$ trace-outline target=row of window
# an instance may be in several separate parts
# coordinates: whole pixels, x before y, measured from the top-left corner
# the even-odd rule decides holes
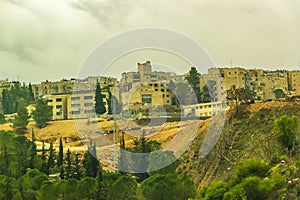
[[[80,100],[80,96],[75,96],[77,97],[71,97],[72,102],[73,101],[77,101]],[[93,99],[93,96],[84,96],[84,100],[89,100]]]
[[[94,110],[86,110],[85,109],[84,114],[90,114],[94,113]],[[81,114],[81,111],[71,111],[72,116],[73,115],[77,115]]]
[[[206,105],[200,106],[196,106],[196,109],[202,109],[205,108],[203,109],[207,108],[211,108],[214,107],[212,108],[220,107],[220,105],[214,104],[212,105]]]

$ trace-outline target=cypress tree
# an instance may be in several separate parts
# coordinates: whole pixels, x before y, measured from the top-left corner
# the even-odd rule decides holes
[[[95,110],[96,114],[100,115],[105,113],[106,111],[105,105],[103,101],[103,96],[101,92],[101,88],[99,82],[98,84],[98,80],[96,84],[95,99]]]
[[[71,177],[72,165],[71,156],[71,152],[69,148],[66,155],[67,168],[66,169],[66,176],[65,174],[67,180],[68,179]]]
[[[63,158],[63,144],[62,137],[60,137],[59,148],[59,153],[58,158],[57,165],[60,169],[60,178],[63,179],[64,179],[64,173]]]
[[[35,141],[36,141],[34,130],[32,127],[32,133],[31,148],[31,152],[30,157],[29,168],[33,169],[34,168],[34,164],[35,158],[37,154],[37,150]]]
[[[47,165],[47,173],[49,176],[50,172],[50,171],[54,164],[54,152],[53,145],[54,144],[50,143],[49,151],[49,155]]]
[[[28,90],[28,94],[29,92],[28,96],[30,97],[28,97],[30,101],[30,102],[34,102],[35,98],[34,97],[34,93],[33,92],[31,83],[29,83]]]
[[[75,161],[74,166],[75,164],[74,175],[73,173],[72,177],[78,180],[80,180],[82,174],[81,173],[80,162],[79,158],[79,154],[77,152],[75,155]]]
[[[60,167],[63,165],[63,144],[62,137],[60,137],[59,146],[59,153],[58,157],[57,166]]]
[[[89,146],[88,150],[85,155],[84,158],[83,164],[85,171],[85,175],[91,177],[96,177],[97,175],[98,170],[99,166],[99,162],[97,158],[96,151],[96,147],[94,144],[93,146]]]

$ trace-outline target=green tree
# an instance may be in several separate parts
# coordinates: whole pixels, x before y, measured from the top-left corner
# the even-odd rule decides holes
[[[211,200],[223,200],[223,197],[225,193],[226,193],[228,189],[227,184],[223,182],[218,182],[218,181],[210,184],[209,186],[205,186],[200,189],[199,194],[200,199]]]
[[[3,175],[0,175],[0,199],[6,200],[17,199],[18,199],[17,197],[18,193],[20,195],[18,191],[17,192],[15,186],[16,188],[16,184],[17,186],[16,181],[14,178]]]
[[[101,89],[100,85],[97,80],[95,95],[95,110],[96,114],[100,115],[105,113],[106,112],[106,108],[104,103],[103,100],[103,94],[101,93]]]
[[[49,181],[45,181],[42,185],[40,190],[39,190],[37,195],[39,200],[45,200],[43,199],[51,200],[55,200],[59,199],[59,194],[60,194],[59,190],[58,185],[54,183]]]
[[[55,152],[54,154],[53,144],[51,143],[50,142],[49,153],[47,164],[47,168],[46,166],[47,170],[47,174],[50,174],[51,170],[51,168],[55,167],[54,166],[54,158],[55,154],[54,156]]]
[[[74,173],[73,172],[72,177],[78,180],[81,178],[82,174],[81,168],[80,165],[79,154],[77,153],[75,154]]]
[[[276,89],[273,91],[276,99],[283,98],[285,98],[286,95],[282,89]]]
[[[33,92],[31,83],[29,83],[28,90],[28,100],[29,98],[30,102],[34,102],[35,101],[34,94]]]
[[[60,178],[63,179],[64,179],[64,165],[63,167],[64,160],[63,143],[62,139],[60,136],[59,148],[59,152],[58,156],[57,165],[60,170]]]
[[[200,87],[200,75],[195,67],[191,67],[191,68],[187,77],[186,78],[187,82],[188,81],[192,88],[194,92],[197,99],[197,103],[198,103],[202,102],[201,98]]]
[[[71,152],[69,148],[66,155],[67,168],[66,166],[66,179],[72,178],[71,177],[72,169],[72,163]]]
[[[127,176],[120,176],[111,186],[113,191],[114,191],[112,194],[112,199],[124,200],[128,200],[136,198],[137,184],[131,177]]]
[[[32,137],[31,145],[31,149],[30,147],[31,152],[30,157],[29,166],[32,170],[34,167],[35,159],[37,155],[37,149],[35,141],[36,140],[35,137],[34,129],[32,129],[32,135],[31,139]]]
[[[179,176],[176,174],[169,174],[165,175],[157,174],[155,175],[150,177],[144,181],[142,183],[141,188],[142,194],[146,199],[151,200],[163,200],[167,199],[178,200],[185,200],[189,198],[194,198],[196,195],[196,188],[193,182],[186,176]]]
[[[239,183],[245,178],[250,176],[265,177],[266,173],[270,170],[270,166],[266,163],[255,158],[251,158],[253,159],[246,160],[241,162],[238,167],[234,176],[232,180],[233,183]]]
[[[148,162],[150,152],[158,150],[161,148],[161,144],[159,142],[152,140],[148,141],[145,136],[145,132],[143,129],[143,131],[140,138],[134,140],[134,147],[131,149],[127,149],[130,151],[134,152],[134,154],[131,154],[131,157],[132,171],[140,172],[142,173],[134,173],[134,175],[138,177],[138,182],[140,182],[144,180],[149,177],[147,171],[149,160]]]
[[[24,99],[20,99],[18,103],[17,115],[14,121],[13,126],[15,129],[16,133],[25,133],[25,132],[27,129],[27,125],[29,122],[29,117],[28,112],[26,107],[27,105]]]
[[[9,114],[13,113],[14,108],[13,107],[13,102],[11,98],[11,96],[8,90],[4,89],[2,92],[2,103],[4,114]]]
[[[279,134],[279,140],[288,150],[291,154],[294,154],[296,150],[296,147],[299,143],[297,139],[298,131],[298,117],[295,116],[289,117],[285,115],[281,117],[274,122],[274,131],[278,132]]]
[[[97,152],[95,144],[92,146],[90,145],[87,152],[86,153],[84,157],[83,164],[83,166],[85,170],[85,176],[94,177],[94,179],[97,175],[99,166],[99,162],[97,158],[96,152]]]
[[[22,199],[36,199],[37,195],[38,196],[37,191],[39,191],[44,182],[48,182],[49,180],[47,175],[42,173],[36,169],[31,169],[27,171],[27,173],[18,180],[19,184],[19,189],[21,193],[22,197]]]
[[[0,113],[0,124],[5,124],[6,123],[5,116],[3,113]]]
[[[42,128],[46,126],[48,121],[52,120],[53,111],[52,113],[52,111],[53,107],[48,105],[48,103],[46,99],[38,99],[36,102],[36,108],[33,112],[33,118],[35,121],[38,128]]]

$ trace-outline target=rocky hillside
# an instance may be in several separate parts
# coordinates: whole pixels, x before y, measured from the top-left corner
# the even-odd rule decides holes
[[[278,142],[278,136],[273,130],[275,120],[284,115],[290,116],[295,115],[300,118],[300,103],[275,102],[262,103],[243,106],[237,115],[234,110],[228,111],[225,124],[220,137],[216,145],[206,157],[199,159],[199,150],[205,136],[207,129],[200,131],[197,137],[194,141],[191,147],[181,158],[182,162],[178,168],[178,172],[182,174],[186,174],[193,178],[199,188],[215,181],[228,181],[236,169],[239,163],[250,158],[257,158],[273,165],[271,166],[276,166],[276,164],[282,165],[280,173],[284,174],[285,172],[294,169],[295,172],[300,169],[296,164],[300,157],[299,150],[296,155],[290,156],[282,145]],[[287,173],[286,178],[287,186],[284,188],[291,194],[300,186],[298,177],[299,173]],[[292,186],[296,180],[297,187]],[[286,161],[281,163],[282,158]]]

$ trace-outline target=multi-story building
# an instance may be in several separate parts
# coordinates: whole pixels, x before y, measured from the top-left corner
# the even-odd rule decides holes
[[[224,111],[226,108],[226,103],[221,101],[222,102],[216,102],[204,103],[192,105],[182,106],[183,113],[183,117],[209,117],[214,116],[218,114],[218,112]]]
[[[296,96],[300,96],[300,71],[287,71],[285,72],[288,80],[288,87],[287,85],[289,92],[290,90],[290,95]]]
[[[297,85],[297,78],[293,79],[294,75],[297,77],[297,72],[290,72],[283,70],[270,71],[266,70],[258,69],[245,69],[238,67],[233,68],[212,68],[208,70],[208,74],[202,75],[209,81],[213,81],[218,80],[216,84],[214,97],[215,95],[219,100],[222,96],[226,96],[226,91],[231,89],[232,85],[236,88],[244,88],[250,90],[254,95],[256,99],[260,99],[264,100],[271,99],[276,99],[274,91],[277,89],[281,89],[286,95],[293,91],[292,84],[297,92],[297,87],[299,87],[299,95],[300,93],[300,84]],[[300,77],[300,72],[298,72],[299,76],[298,81]]]
[[[84,79],[72,79],[68,80],[64,79],[60,81],[53,82],[47,81],[32,85],[32,88],[35,98],[39,98],[44,96],[45,95],[51,95],[56,94],[69,93],[73,91],[90,90],[94,90],[96,87],[97,80],[101,87],[103,87],[107,86],[111,87],[118,82],[116,78],[97,76],[94,77],[88,77]]]
[[[68,109],[67,111],[68,104],[68,100],[69,94],[58,94],[56,95],[50,95],[44,96],[48,101],[48,105],[50,105],[54,108],[52,109],[53,115],[53,120],[59,120],[68,119]]]

